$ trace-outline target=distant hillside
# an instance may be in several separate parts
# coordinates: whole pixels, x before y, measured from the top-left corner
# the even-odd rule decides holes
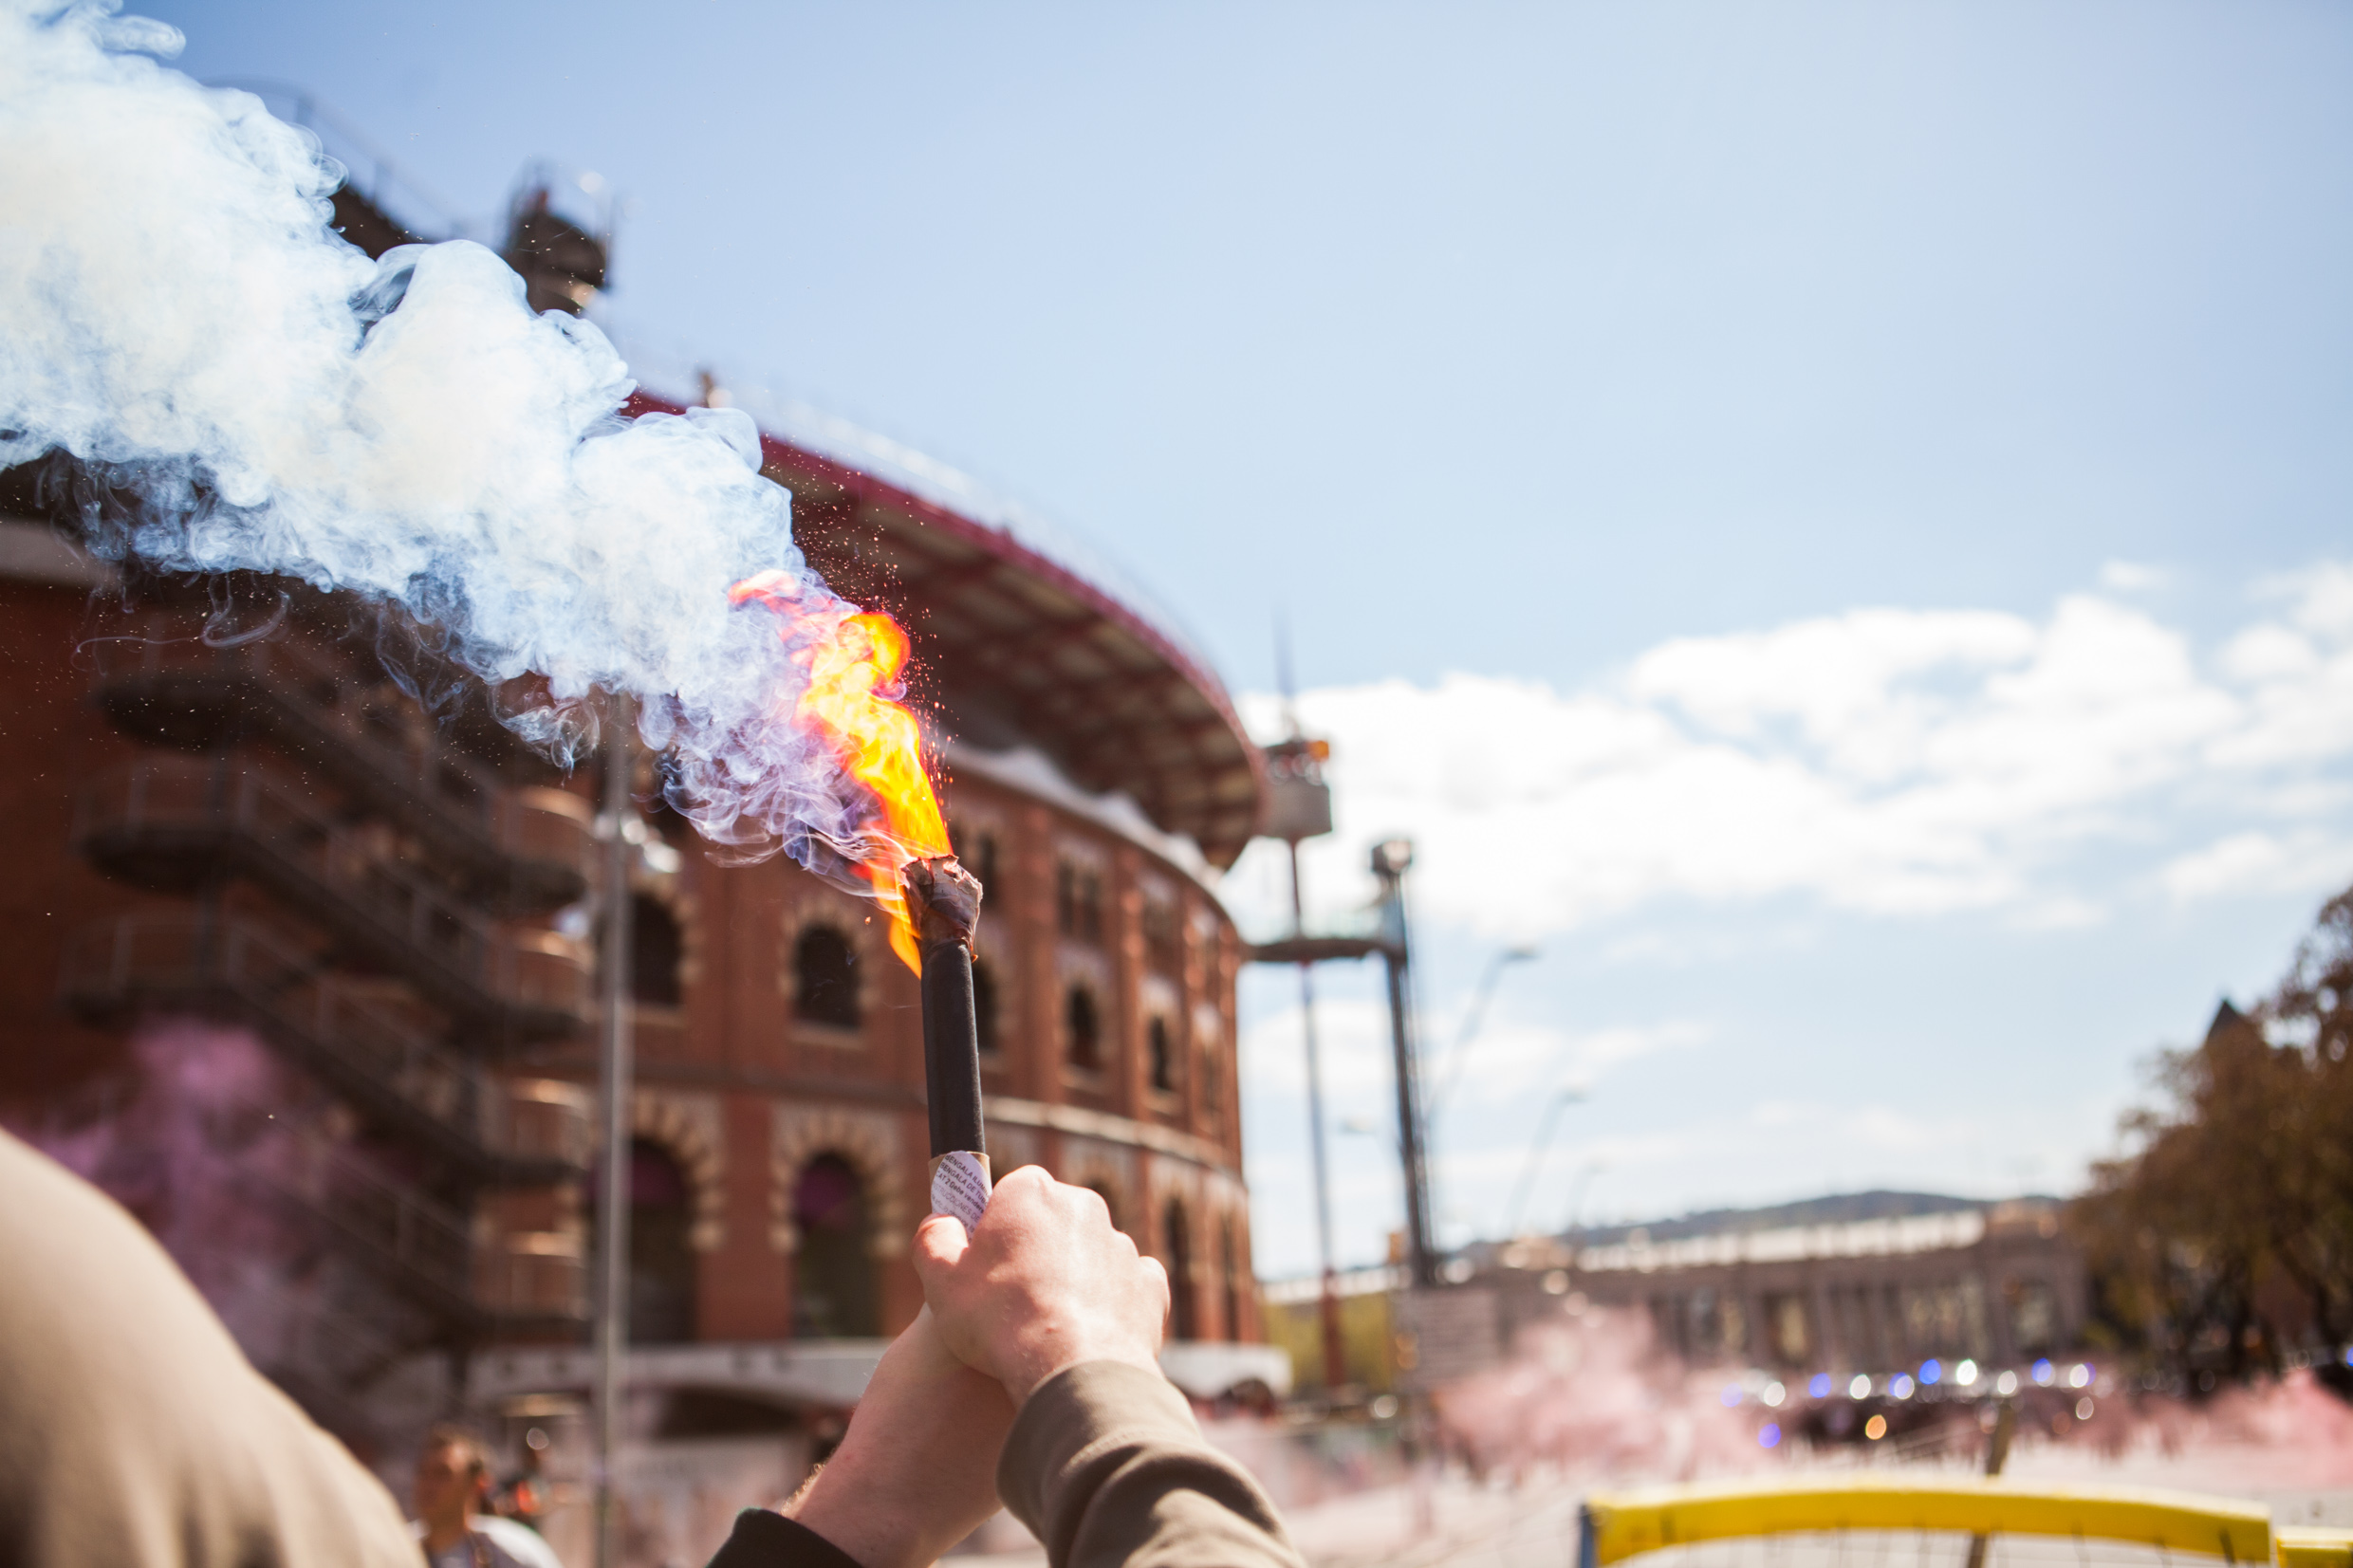
[[[1958,1211],[1989,1207],[1991,1201],[1934,1193],[1873,1190],[1828,1196],[1760,1208],[1714,1209],[1646,1223],[1587,1227],[1574,1238],[1584,1245],[1606,1245],[1625,1241],[1636,1229],[1643,1230],[1654,1243],[1695,1236],[1738,1233]]]

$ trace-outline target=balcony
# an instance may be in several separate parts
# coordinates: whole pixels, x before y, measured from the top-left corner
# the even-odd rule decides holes
[[[536,1237],[510,1237],[494,1245],[478,1245],[467,1217],[386,1176],[347,1148],[316,1137],[297,1140],[291,1159],[248,1167],[256,1186],[313,1224],[361,1265],[434,1316],[473,1334],[534,1334],[575,1329],[585,1318],[585,1270],[578,1250],[540,1246]]]
[[[259,768],[228,761],[157,758],[102,777],[84,789],[73,826],[75,846],[105,872],[140,886],[187,893],[232,876],[263,885],[304,919],[329,932],[347,951],[403,978],[421,995],[485,1033],[489,1044],[510,1044],[573,1034],[588,1015],[590,972],[584,958],[553,932],[502,931],[390,857],[385,834],[341,821]]]
[[[584,802],[561,790],[504,787],[488,770],[434,738],[403,733],[387,705],[368,703],[360,681],[337,660],[284,638],[219,649],[189,637],[177,621],[153,625],[152,636],[107,638],[92,645],[99,668],[93,691],[102,709],[124,731],[175,747],[213,751],[259,731],[420,840],[472,895],[508,913],[540,911],[573,902],[586,889],[591,814]]]
[[[126,916],[80,932],[68,946],[60,994],[74,1012],[93,1022],[114,1022],[150,1009],[229,1015],[253,1027],[270,1044],[396,1134],[487,1184],[522,1186],[574,1181],[587,1166],[590,1137],[584,1098],[572,1086],[531,1080],[505,1083],[371,996],[326,971],[287,938],[250,919],[177,911]]]

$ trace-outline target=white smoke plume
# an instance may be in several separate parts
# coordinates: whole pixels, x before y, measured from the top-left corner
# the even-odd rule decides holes
[[[756,854],[781,843],[807,862],[854,839],[863,810],[828,753],[788,722],[807,646],[851,611],[807,568],[791,540],[788,493],[760,474],[757,431],[736,411],[621,418],[631,378],[594,324],[526,308],[523,283],[491,251],[468,242],[405,247],[375,263],[326,229],[327,198],[343,175],[308,133],[274,120],[250,93],[206,87],[159,65],[182,45],[176,29],[99,5],[0,1],[0,466],[63,450],[129,506],[84,510],[95,549],[172,571],[275,573],[398,606],[432,629],[462,664],[494,687],[537,675],[501,716],[564,762],[595,734],[594,688],[632,694],[647,744],[671,748],[674,802],[713,839]],[[729,585],[763,570],[781,571],[790,621],[759,603],[732,607]]]

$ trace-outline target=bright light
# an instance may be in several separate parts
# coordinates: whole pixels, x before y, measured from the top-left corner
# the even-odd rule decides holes
[[[2087,1364],[2076,1364],[2068,1374],[2068,1386],[2078,1389],[2085,1388],[2090,1384],[2092,1377],[2092,1368]]]
[[[1849,1383],[1847,1393],[1850,1399],[1860,1400],[1868,1396],[1871,1391],[1871,1380],[1867,1374],[1857,1374]]]
[[[1761,1447],[1770,1448],[1776,1447],[1781,1440],[1782,1432],[1777,1423],[1768,1423],[1758,1431],[1758,1441]]]
[[[1867,1440],[1877,1442],[1885,1436],[1888,1427],[1887,1419],[1881,1414],[1874,1414],[1866,1421],[1863,1430]]]
[[[1933,1386],[1941,1382],[1942,1373],[1941,1363],[1936,1358],[1930,1358],[1921,1363],[1918,1373],[1918,1383],[1923,1386]]]
[[[1768,1382],[1761,1395],[1762,1402],[1769,1408],[1778,1408],[1784,1403],[1786,1396],[1786,1390],[1783,1384],[1778,1381]]]
[[[1898,1374],[1889,1380],[1888,1391],[1897,1399],[1908,1399],[1915,1391],[1915,1383],[1913,1378],[1907,1374]]]
[[[2029,1374],[2033,1381],[2039,1386],[2047,1386],[2053,1381],[2054,1372],[2052,1364],[2047,1357],[2035,1361],[2029,1370]]]
[[[2007,1397],[2015,1394],[2018,1385],[2018,1379],[2015,1372],[2007,1370],[1999,1374],[1994,1385],[1997,1395]]]
[[[1955,1367],[1955,1382],[1960,1386],[1967,1387],[1974,1384],[1978,1375],[1978,1368],[1973,1359],[1963,1359]]]
[[[1742,1390],[1737,1382],[1727,1384],[1719,1394],[1720,1403],[1727,1408],[1738,1407],[1742,1399]]]
[[[2078,1421],[2089,1421],[2093,1416],[2095,1410],[2094,1400],[2087,1396],[2077,1401],[2074,1413]]]
[[[1832,1390],[1832,1379],[1828,1374],[1816,1374],[1809,1381],[1807,1388],[1810,1396],[1818,1399],[1829,1396]],[[2348,1352],[2348,1364],[2353,1364],[2353,1352]]]

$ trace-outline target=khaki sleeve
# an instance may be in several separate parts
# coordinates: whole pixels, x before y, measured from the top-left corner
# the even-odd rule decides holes
[[[386,1489],[250,1365],[213,1313],[153,1238],[112,1200],[39,1153],[0,1132],[0,1562],[18,1568],[422,1568],[423,1554]]]
[[[1068,1368],[1031,1393],[1007,1439],[998,1468],[998,1493],[1010,1510],[1046,1544],[1052,1568],[1300,1568],[1302,1560],[1266,1493],[1239,1465],[1206,1443],[1182,1394],[1158,1373],[1106,1360]]]

